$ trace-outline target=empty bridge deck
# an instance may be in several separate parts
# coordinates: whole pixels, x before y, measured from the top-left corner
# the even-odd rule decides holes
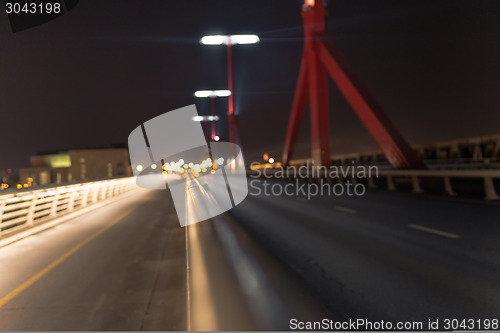
[[[309,201],[303,197],[275,197],[257,196],[251,189],[249,197],[226,216],[237,221],[262,250],[287,272],[292,282],[283,283],[290,291],[298,289],[293,283],[299,283],[318,307],[326,306],[328,316],[337,319],[365,317],[384,320],[405,319],[421,320],[444,316],[481,318],[495,316],[500,308],[498,246],[500,204],[452,198],[439,198],[371,190],[363,197],[316,197]],[[222,221],[203,222],[181,229],[168,191],[140,191],[96,210],[0,249],[0,330],[170,330],[288,328],[287,320],[267,326],[255,314],[255,303],[247,302],[242,282],[252,284],[252,280],[238,280],[211,226]],[[300,299],[292,295],[286,303],[291,304]],[[262,188],[262,181],[257,179],[253,186]],[[263,265],[265,274],[273,269]]]

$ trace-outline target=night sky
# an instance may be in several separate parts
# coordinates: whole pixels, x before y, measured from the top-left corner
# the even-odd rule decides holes
[[[225,46],[201,46],[198,39],[206,34],[228,34],[257,33],[261,39],[260,45],[234,46],[235,108],[239,114],[240,134],[246,159],[250,161],[266,152],[276,156],[281,154],[303,46],[300,10],[302,1],[296,0],[236,1],[104,0],[80,0],[79,4],[65,15],[46,24],[13,34],[2,6],[0,18],[0,169],[29,166],[29,156],[44,151],[80,148],[105,147],[126,142],[130,132],[141,123],[164,112],[195,103],[200,114],[209,113],[209,100],[194,99],[193,92],[200,89],[225,89],[227,85]],[[362,80],[409,142],[413,144],[464,137],[500,133],[500,1],[488,0],[411,1],[403,0],[329,0],[328,31]],[[376,149],[375,145],[337,89],[331,83],[332,154]],[[299,142],[299,156],[306,156],[309,148],[309,123],[305,121]],[[227,100],[222,98],[217,100],[218,113],[223,116],[227,111]],[[222,138],[228,140],[224,117],[218,125]]]

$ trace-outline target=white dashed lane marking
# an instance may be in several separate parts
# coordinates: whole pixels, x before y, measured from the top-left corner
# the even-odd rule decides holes
[[[451,233],[435,229],[419,225],[413,224],[409,224],[408,227],[414,229],[425,232],[430,233],[444,237],[455,239],[457,239],[461,238],[461,236],[456,234]]]

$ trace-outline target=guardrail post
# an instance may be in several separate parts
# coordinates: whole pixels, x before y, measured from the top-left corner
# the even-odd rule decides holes
[[[110,196],[111,190],[111,186],[108,182],[105,186],[104,195],[103,194],[103,199],[106,199],[110,197],[111,195]]]
[[[492,178],[493,177],[484,177],[484,181],[485,199],[488,200],[495,200],[500,199],[496,192]]]
[[[419,180],[417,176],[413,176],[411,177],[412,181],[412,192],[415,193],[422,193],[424,192],[420,185]]]
[[[99,197],[100,188],[96,186],[92,186],[94,187],[94,191],[93,195],[92,202],[93,203],[97,202]]]
[[[57,191],[57,194],[53,196],[53,200],[51,210],[50,216],[55,216],[57,213],[57,208],[60,195],[59,191]]]
[[[445,192],[450,196],[456,196],[457,194],[458,193],[454,192],[451,184],[450,177],[446,176],[445,178],[444,176],[444,180]]]
[[[3,230],[2,226],[3,214],[6,203],[7,200],[5,199],[0,202],[0,237],[2,234],[2,228]]]
[[[100,195],[99,199],[102,200],[106,199],[108,190],[109,189],[109,185],[107,184],[105,185],[104,185],[102,189],[100,191]]]
[[[371,189],[375,189],[376,187],[375,183],[372,177],[369,176],[367,179],[367,183],[369,188]]]
[[[78,192],[75,187],[74,189],[73,187],[71,193],[70,191],[70,196],[68,204],[67,211],[70,212],[74,210],[75,194],[76,196]]]
[[[394,184],[392,176],[388,175],[386,176],[387,186],[387,190],[391,191],[395,191],[396,189],[395,184]]]
[[[86,187],[84,191],[81,205],[83,207],[87,205],[88,197],[90,189],[89,187]]]
[[[28,226],[29,224],[31,227],[34,223],[34,215],[36,203],[38,199],[38,197],[36,193],[33,193],[33,198],[31,199],[31,203],[29,208],[28,210],[26,222]]]

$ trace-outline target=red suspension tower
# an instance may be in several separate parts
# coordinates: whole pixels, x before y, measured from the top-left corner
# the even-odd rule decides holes
[[[363,124],[380,148],[392,166],[397,169],[424,169],[425,165],[400,134],[378,104],[355,74],[339,50],[326,33],[324,1],[305,0],[302,12],[305,38],[305,42],[298,80],[296,88],[290,117],[282,160],[283,165],[288,165],[291,159],[308,99],[310,104],[312,156],[315,165],[329,166],[331,162],[328,93],[328,73]]]

